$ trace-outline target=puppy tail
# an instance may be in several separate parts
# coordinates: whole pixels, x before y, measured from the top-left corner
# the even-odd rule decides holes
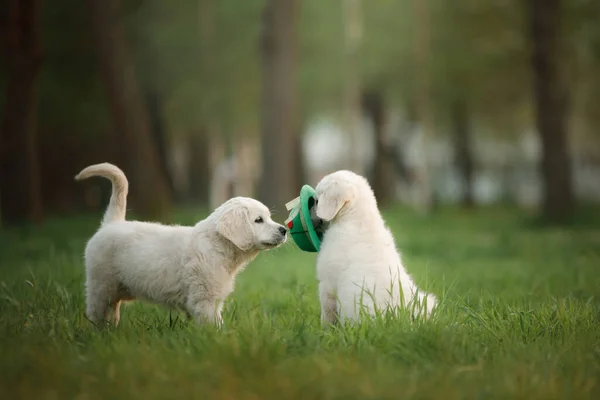
[[[123,171],[113,164],[107,163],[102,163],[88,166],[75,176],[75,180],[79,181],[96,176],[100,176],[110,180],[112,184],[112,192],[109,205],[105,212],[102,222],[103,225],[111,222],[124,221],[126,214],[126,203],[128,191],[128,181]]]

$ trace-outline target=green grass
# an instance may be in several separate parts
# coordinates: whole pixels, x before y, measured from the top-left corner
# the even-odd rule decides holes
[[[398,208],[385,213],[409,270],[422,286],[428,285],[443,301],[432,320],[410,322],[407,315],[378,319],[352,327],[320,328],[314,254],[302,253],[291,243],[278,250],[263,254],[238,277],[236,290],[226,305],[223,331],[200,327],[178,314],[156,306],[136,302],[123,308],[120,327],[98,333],[84,317],[83,272],[82,254],[85,240],[93,233],[101,215],[50,221],[43,227],[0,232],[0,399],[200,398],[244,399],[461,398],[579,399],[600,397],[600,228],[592,223],[566,228],[536,226],[525,214],[504,209],[472,211],[445,210],[427,219]],[[179,216],[179,221],[188,223],[201,216],[188,212]]]

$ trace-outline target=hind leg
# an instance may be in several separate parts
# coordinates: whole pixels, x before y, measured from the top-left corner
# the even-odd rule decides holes
[[[122,301],[118,300],[114,302],[109,306],[109,310],[112,318],[111,318],[114,325],[116,327],[118,326],[120,319],[120,308]]]
[[[375,314],[377,310],[381,310],[383,304],[376,304],[378,293],[374,290],[373,285],[369,285],[361,282],[360,284],[356,283],[352,280],[347,280],[340,283],[340,288],[337,293],[339,304],[339,309],[340,321],[357,321],[364,317]]]

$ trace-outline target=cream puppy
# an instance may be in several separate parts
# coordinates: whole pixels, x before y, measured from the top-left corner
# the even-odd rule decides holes
[[[123,172],[117,166],[107,163],[88,166],[76,176],[76,181],[95,176],[103,176],[112,181],[112,195],[100,228],[88,242],[85,250],[87,317],[98,325],[111,316],[116,326],[119,322],[121,301],[140,299],[184,310],[199,323],[222,325],[221,311],[225,300],[233,290],[235,278],[258,254],[260,250],[275,248],[286,241],[286,229],[271,219],[269,209],[259,201],[243,197],[232,198],[217,208],[210,216],[193,226],[170,226],[154,223],[125,220],[128,182]]]
[[[317,220],[312,222],[316,225],[320,225],[322,220],[327,225],[317,259],[317,271],[321,309],[321,319],[324,325],[335,323],[338,319],[358,320],[361,314],[372,315],[377,311],[403,306],[409,307],[419,313],[421,309],[425,309],[428,316],[437,302],[433,294],[419,292],[415,284],[403,266],[392,235],[379,212],[374,194],[366,179],[352,172],[341,170],[326,176],[318,183],[315,191],[316,203],[315,207]]]

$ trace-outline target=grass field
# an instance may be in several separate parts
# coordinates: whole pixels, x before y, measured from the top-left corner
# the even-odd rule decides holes
[[[291,243],[278,250],[263,254],[238,277],[236,290],[224,309],[225,328],[220,331],[197,326],[180,315],[156,306],[136,303],[123,307],[120,327],[98,333],[84,317],[83,272],[82,254],[85,241],[93,232],[102,215],[65,220],[51,220],[43,228],[0,232],[0,399],[148,399],[152,398],[257,399],[350,399],[357,398],[422,399],[488,399],[492,398],[557,399],[600,398],[600,225],[593,218],[568,228],[538,227],[524,214],[502,209],[472,211],[446,210],[426,219],[399,208],[386,213],[409,271],[422,286],[428,285],[443,301],[432,320],[411,322],[407,316],[324,330],[320,327],[314,254],[302,253]],[[187,211],[178,216],[179,222],[190,223],[199,216]]]

